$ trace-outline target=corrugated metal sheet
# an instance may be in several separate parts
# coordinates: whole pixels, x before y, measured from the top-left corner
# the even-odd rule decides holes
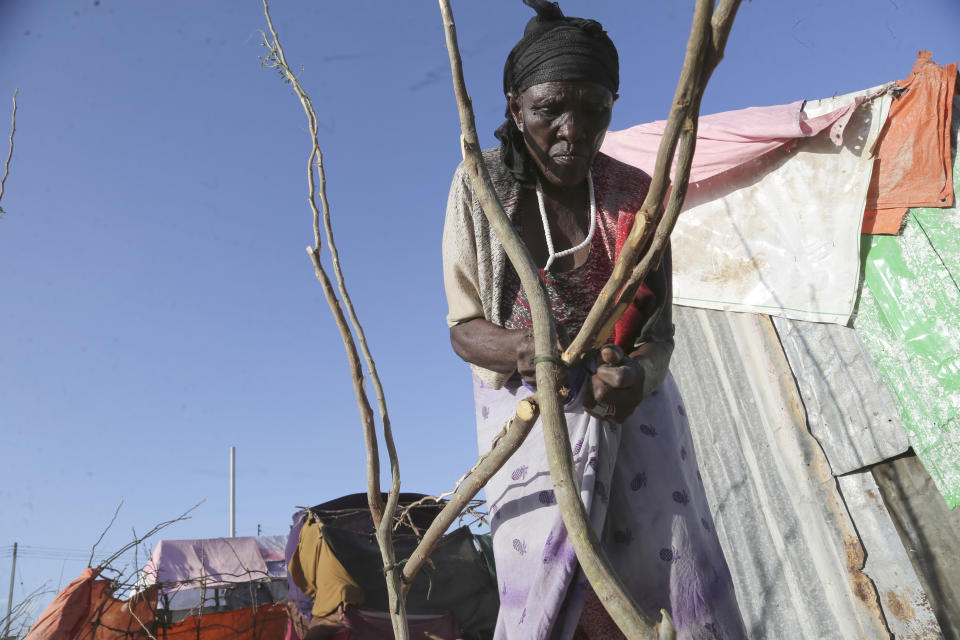
[[[916,456],[910,455],[876,465],[872,471],[884,502],[931,605],[940,623],[945,638],[960,640],[960,509],[949,510],[939,496],[933,481]]]
[[[845,326],[797,321],[775,317],[773,320],[805,406],[809,429],[821,444],[835,475],[844,474],[901,454],[909,448],[906,432],[891,394],[873,367],[855,330]]]
[[[871,472],[868,470],[854,473],[838,478],[839,486],[866,553],[866,562],[864,571],[875,584],[888,626],[896,638],[904,640],[935,640],[942,637],[940,628],[933,610],[887,510]]]
[[[890,637],[873,583],[862,571],[867,557],[818,441],[809,433],[801,400],[772,323],[767,316],[675,307],[677,337],[672,369],[684,395],[699,462],[724,550],[736,585],[738,601],[751,639],[823,638],[847,640]]]

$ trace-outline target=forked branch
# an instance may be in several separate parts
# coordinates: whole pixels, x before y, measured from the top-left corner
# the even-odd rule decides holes
[[[606,338],[619,315],[613,316],[627,283],[641,282],[653,264],[658,263],[683,202],[696,140],[696,125],[702,93],[711,72],[720,60],[739,0],[721,0],[713,24],[713,0],[698,0],[681,77],[658,153],[651,188],[612,275],[592,309],[584,327],[564,355],[566,363],[576,364]],[[540,357],[537,364],[537,379],[549,465],[560,510],[580,563],[595,592],[621,630],[630,638],[671,637],[675,632],[666,611],[660,629],[638,607],[605,558],[578,494],[565,422],[557,391],[557,371],[554,363]],[[508,220],[496,196],[480,154],[470,100],[464,84],[455,28],[448,0],[440,0],[461,124],[465,165],[484,212],[514,266],[530,304],[537,354],[555,356],[555,327],[541,279],[520,238]],[[679,139],[681,143],[676,180],[670,199],[670,217],[661,224],[663,200],[670,183],[670,171]],[[637,263],[652,234],[655,238],[638,270]],[[497,454],[506,459],[513,451]]]
[[[564,361],[575,364],[607,342],[615,324],[628,308],[646,277],[659,263],[682,207],[688,185],[695,145],[700,102],[711,74],[722,59],[725,45],[741,0],[720,0],[714,11],[712,0],[698,0],[681,75],[659,148],[649,192],[636,216],[635,223],[619,256],[612,275],[598,297],[581,330],[564,353]],[[670,184],[671,166],[675,166],[673,184],[665,212],[662,205]],[[649,245],[647,250],[641,258],[641,250]],[[673,162],[678,143],[680,147]]]
[[[480,152],[471,102],[465,87],[455,27],[449,0],[439,0],[444,26],[462,132],[461,141],[464,157],[464,164],[483,211],[517,273],[530,306],[533,324],[535,348],[538,355],[551,357],[536,359],[536,379],[549,465],[559,508],[581,566],[598,596],[620,628],[631,638],[654,638],[654,622],[639,609],[603,552],[580,497],[573,469],[571,449],[559,392],[560,368],[555,325],[544,284],[526,247],[509,221],[498,199]]]

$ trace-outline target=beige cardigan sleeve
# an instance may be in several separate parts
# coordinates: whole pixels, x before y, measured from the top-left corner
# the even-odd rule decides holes
[[[476,239],[471,210],[473,197],[462,162],[454,176],[448,199],[442,244],[443,274],[448,307],[447,322],[449,328],[470,320],[485,317],[480,290],[478,272]]]
[[[481,265],[478,264],[478,247],[483,243],[489,243],[489,235],[475,228],[474,207],[479,208],[479,203],[475,201],[466,170],[461,162],[454,176],[448,199],[442,244],[443,276],[448,305],[447,324],[452,327],[477,318],[490,319],[485,311],[484,300],[489,307],[492,299],[491,292],[483,290],[479,274]],[[486,385],[496,389],[501,388],[510,376],[471,364],[472,371]]]

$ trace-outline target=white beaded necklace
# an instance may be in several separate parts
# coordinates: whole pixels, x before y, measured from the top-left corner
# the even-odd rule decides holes
[[[545,272],[549,270],[555,259],[567,256],[576,252],[589,244],[594,236],[596,224],[596,205],[592,175],[592,171],[588,171],[587,179],[590,214],[589,230],[585,239],[577,246],[555,253],[550,229],[545,208],[542,187],[538,179],[536,190],[537,198],[549,255],[547,262],[544,268]]]

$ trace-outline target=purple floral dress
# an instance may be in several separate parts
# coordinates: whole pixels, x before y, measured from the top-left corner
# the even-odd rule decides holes
[[[672,613],[680,638],[746,638],[730,577],[714,528],[697,465],[684,407],[672,377],[668,376],[622,426],[597,419],[583,411],[582,389],[564,406],[581,497],[612,563],[641,606],[656,618],[661,607]],[[496,639],[570,639],[576,631],[588,586],[579,566],[553,494],[541,425],[539,420],[520,449],[485,487],[491,519],[501,603]],[[615,221],[598,211],[599,230],[585,265],[567,272],[544,275],[556,319],[574,336],[613,265],[608,244]],[[501,389],[492,389],[474,376],[479,448],[484,453],[514,411],[518,401],[533,392],[514,379]],[[512,268],[505,275],[501,314],[508,329],[529,326],[529,311]]]

